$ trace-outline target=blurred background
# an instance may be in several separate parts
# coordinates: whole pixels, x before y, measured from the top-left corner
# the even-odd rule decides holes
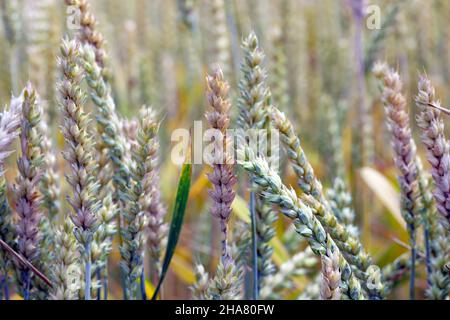
[[[289,115],[316,173],[326,189],[338,175],[350,186],[363,243],[379,265],[384,266],[406,251],[407,235],[400,213],[398,189],[390,144],[377,84],[370,71],[375,60],[384,60],[400,71],[413,118],[415,111],[413,100],[417,88],[418,73],[426,71],[436,87],[444,106],[448,106],[450,90],[450,0],[375,0],[371,1],[317,0],[91,0],[91,10],[99,22],[98,28],[106,38],[114,98],[121,116],[134,118],[142,104],[153,105],[164,117],[160,132],[161,146],[161,186],[170,221],[171,209],[179,168],[170,161],[171,133],[176,128],[191,128],[194,120],[202,120],[205,109],[205,76],[217,62],[221,66],[230,85],[233,108],[236,104],[242,56],[240,44],[243,37],[254,30],[266,55],[265,63],[274,104]],[[56,150],[62,150],[63,139],[59,129],[61,121],[55,98],[58,75],[56,64],[60,41],[64,34],[75,34],[66,28],[70,13],[62,0],[0,0],[2,19],[0,38],[0,102],[7,105],[11,93],[18,94],[29,78],[46,102],[46,116],[50,123]],[[163,291],[164,299],[190,298],[189,286],[194,282],[194,264],[201,261],[213,274],[218,260],[218,238],[213,234],[207,193],[208,183],[205,174],[209,169],[196,164],[185,222],[177,249]],[[292,240],[289,222],[281,217],[276,223],[274,262],[278,266],[304,247],[304,242]],[[296,299],[320,268],[292,279],[292,287],[281,294],[284,299]],[[119,252],[115,247],[111,260],[111,298],[121,298],[118,271]],[[245,186],[241,185],[238,198],[233,205],[235,221],[247,215]],[[391,293],[390,299],[407,298],[407,279]],[[282,168],[285,183],[295,186],[295,176],[288,166]],[[379,8],[379,28],[368,28],[369,19]],[[426,288],[424,270],[420,267],[417,288]],[[12,181],[17,173],[9,169],[6,173],[8,181]],[[361,15],[358,8],[369,9],[368,16]],[[61,173],[63,169],[62,157],[58,153]],[[419,153],[423,155],[422,146],[418,143]]]

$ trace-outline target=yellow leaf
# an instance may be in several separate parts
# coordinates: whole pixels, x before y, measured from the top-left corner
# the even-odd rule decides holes
[[[191,187],[191,198],[195,199],[198,196],[207,188],[210,183],[208,179],[206,174],[208,171],[207,167],[203,168],[197,179],[193,184]]]
[[[278,267],[285,262],[289,260],[289,254],[283,243],[281,242],[279,238],[275,237],[270,241],[270,244],[274,249],[273,259],[275,263]]]
[[[145,280],[145,289],[147,296],[148,297],[152,297],[154,293],[155,289],[155,288],[149,280],[147,280],[149,279]]]
[[[367,185],[398,222],[402,227],[406,229],[406,224],[401,214],[400,203],[400,198],[399,194],[385,176],[376,170],[368,167],[365,167],[360,170],[360,174],[362,178]]]
[[[189,285],[195,283],[195,274],[193,270],[191,265],[185,261],[182,257],[175,253],[172,259],[171,264],[171,268],[180,280]]]
[[[251,223],[250,216],[250,215],[247,203],[243,198],[237,195],[236,196],[231,206],[234,213],[242,220],[247,223]]]
[[[23,300],[23,297],[21,296],[16,293],[11,296],[11,300]]]

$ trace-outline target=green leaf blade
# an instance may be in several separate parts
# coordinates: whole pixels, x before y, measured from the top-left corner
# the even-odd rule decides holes
[[[155,300],[159,292],[161,286],[163,282],[176,248],[183,223],[191,184],[192,168],[191,163],[185,163],[182,168],[180,175],[174,206],[172,219],[170,227],[166,253],[164,259],[158,284],[153,295],[152,300]]]

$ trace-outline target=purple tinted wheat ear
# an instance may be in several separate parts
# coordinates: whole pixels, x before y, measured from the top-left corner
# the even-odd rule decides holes
[[[22,117],[20,139],[20,147],[21,153],[17,163],[19,173],[14,190],[14,195],[15,209],[19,217],[19,222],[16,230],[18,237],[18,249],[22,256],[33,264],[39,263],[40,255],[39,247],[42,239],[42,234],[39,228],[42,216],[39,206],[42,198],[39,192],[39,183],[42,176],[41,168],[43,163],[43,156],[41,152],[40,145],[42,138],[39,133],[38,127],[41,115],[41,111],[36,102],[36,93],[29,83],[23,93],[24,100],[22,106]],[[23,296],[26,300],[30,298],[31,280],[31,275],[30,271],[26,266],[19,269],[21,270],[20,280]]]
[[[419,109],[419,113],[417,116],[417,123],[421,131],[421,139],[426,148],[428,162],[430,163],[432,176],[435,183],[434,195],[437,207],[439,211],[446,220],[446,228],[449,232],[450,214],[450,155],[449,144],[444,135],[444,124],[440,116],[440,110],[429,105],[440,107],[440,103],[435,96],[435,90],[430,81],[424,74],[419,78],[418,89],[418,93],[416,97],[416,104]]]
[[[231,255],[230,249],[227,242],[228,232],[228,224],[231,214],[231,204],[235,197],[235,193],[233,187],[236,182],[236,178],[234,174],[234,168],[228,146],[231,142],[226,131],[230,123],[229,113],[231,105],[228,99],[229,86],[223,79],[223,75],[221,69],[216,69],[212,76],[207,76],[207,101],[209,109],[205,115],[211,127],[216,130],[214,137],[214,158],[211,164],[213,168],[213,172],[207,175],[213,186],[208,192],[213,201],[211,214],[220,221],[220,225],[222,241],[222,250],[221,259],[216,271],[216,275],[211,281],[209,289],[207,293],[207,298],[212,299],[230,300],[239,299],[241,278],[240,273]]]
[[[229,112],[231,105],[228,99],[229,86],[223,79],[223,75],[221,70],[217,69],[212,76],[207,76],[207,100],[209,109],[205,115],[212,129],[219,130],[221,137],[216,136],[214,141],[216,154],[221,151],[221,159],[216,158],[212,164],[213,171],[208,177],[214,188],[209,190],[209,194],[213,201],[213,206],[211,210],[212,215],[217,218],[220,222],[222,237],[222,259],[225,259],[229,254],[229,249],[227,244],[228,224],[231,214],[231,204],[234,199],[235,195],[233,187],[236,182],[236,178],[234,174],[234,167],[231,163],[231,155],[227,153],[227,146],[231,143],[226,131],[230,122]]]
[[[394,162],[399,172],[398,179],[401,190],[401,200],[402,214],[408,226],[411,248],[411,270],[410,293],[412,298],[414,295],[414,287],[415,269],[417,214],[419,205],[418,172],[416,157],[416,146],[413,139],[409,123],[409,118],[406,100],[402,92],[403,85],[398,73],[382,63],[377,63],[374,68],[374,74],[382,80],[382,99],[385,106],[388,128],[392,135],[391,144],[394,151]]]
[[[412,137],[410,126],[406,100],[402,92],[403,85],[401,81],[398,73],[384,65],[377,64],[374,73],[380,75],[380,72],[383,83],[382,96],[383,101],[387,118],[388,127],[392,135],[392,147],[394,151],[394,160],[399,172],[398,178],[400,186],[402,190],[402,209],[403,217],[410,227],[413,233],[416,222],[416,204],[418,196],[418,183],[417,181],[418,171],[416,163],[416,147]],[[384,72],[380,71],[384,68]]]

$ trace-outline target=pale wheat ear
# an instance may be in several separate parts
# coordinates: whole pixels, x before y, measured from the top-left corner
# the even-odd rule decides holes
[[[310,208],[325,229],[336,243],[340,250],[350,257],[349,263],[356,268],[355,276],[365,285],[368,278],[367,269],[372,263],[372,258],[365,250],[359,239],[350,234],[348,225],[345,225],[339,222],[332,210],[329,202],[325,197],[322,190],[322,184],[316,177],[313,169],[307,158],[305,153],[291,123],[282,112],[273,107],[270,113],[273,126],[279,131],[282,142],[287,151],[288,158],[298,179],[297,183],[299,187],[303,192],[302,199]],[[370,292],[371,298],[378,299],[383,298],[383,293],[376,288]]]
[[[131,187],[130,158],[126,153],[126,146],[115,104],[111,94],[111,89],[109,85],[105,80],[102,67],[97,62],[94,50],[90,45],[83,47],[82,54],[78,62],[83,68],[86,74],[86,80],[90,90],[91,98],[96,107],[95,111],[97,126],[97,131],[100,137],[99,146],[97,149],[97,153],[102,162],[111,166],[104,173],[105,178],[100,186],[100,197],[110,192],[106,187],[111,180],[113,188],[112,195],[112,200],[116,206],[110,208],[108,216],[104,221],[105,225],[114,230],[114,217],[119,217],[118,219],[123,221],[125,218],[125,210],[128,206],[126,200]],[[131,295],[129,285],[123,288],[124,297],[127,299]],[[123,245],[122,232],[122,225],[118,224],[120,245]],[[122,274],[125,275],[130,272],[123,263]],[[114,233],[102,236],[111,241]],[[107,283],[104,282],[105,297],[107,292]],[[101,269],[101,273],[106,271],[106,264]],[[106,273],[102,278],[107,279]],[[107,258],[106,254],[103,259]],[[131,282],[127,280],[127,284]]]
[[[84,110],[85,97],[80,86],[84,75],[78,63],[80,52],[80,45],[78,41],[66,38],[62,41],[59,67],[63,76],[58,83],[59,103],[63,117],[62,132],[67,143],[63,155],[68,165],[70,171],[66,176],[67,183],[71,186],[72,195],[66,197],[72,209],[72,213],[69,216],[74,226],[73,233],[79,245],[79,251],[84,263],[84,284],[80,287],[85,300],[91,300],[92,280],[92,265],[96,262],[92,260],[92,246],[94,235],[100,224],[98,212],[101,205],[97,197],[99,186],[94,175],[97,165],[94,157],[95,143],[88,128],[90,122]]]
[[[144,255],[147,238],[145,233],[148,226],[149,220],[153,218],[148,214],[152,203],[151,199],[153,188],[153,184],[152,180],[156,169],[154,159],[157,152],[158,145],[156,139],[158,131],[158,124],[152,109],[145,106],[140,109],[141,119],[137,128],[135,145],[131,147],[131,157],[132,165],[130,166],[131,182],[131,186],[127,190],[127,200],[126,215],[124,215],[122,231],[123,242],[120,247],[121,257],[120,267],[123,273],[126,298],[134,300],[138,298],[136,295],[139,281],[141,282],[141,295],[144,300],[147,298],[145,290],[142,286],[145,281],[144,264]]]
[[[204,266],[199,263],[196,263],[195,268],[195,275],[196,281],[190,288],[192,295],[193,299],[198,300],[206,300],[208,295],[208,291],[211,285],[209,275],[206,271],[204,267]]]
[[[262,158],[256,158],[244,162],[242,165],[245,170],[254,175],[254,181],[261,189],[264,193],[265,199],[271,203],[278,205],[282,213],[290,219],[292,219],[298,233],[307,240],[311,248],[316,255],[320,255],[326,252],[327,248],[331,246],[332,250],[338,252],[339,267],[342,273],[342,279],[345,289],[342,293],[351,299],[359,300],[365,297],[362,290],[360,281],[356,278],[349,263],[344,257],[337,246],[330,234],[326,232],[321,222],[315,216],[312,209],[296,196],[295,190],[287,188],[282,182],[277,173],[273,172],[266,161]]]
[[[244,56],[241,66],[242,75],[239,84],[239,97],[238,101],[239,113],[237,121],[237,127],[243,129],[244,134],[247,130],[258,130],[270,128],[270,121],[268,115],[270,107],[269,103],[271,94],[267,84],[267,72],[264,66],[264,61],[265,55],[259,45],[259,41],[254,31],[242,40],[242,47]],[[273,248],[269,243],[275,233],[273,225],[277,217],[271,208],[264,200],[254,189],[251,176],[249,176],[250,184],[250,204],[249,202],[251,221],[252,253],[253,291],[252,295],[254,299],[258,299],[260,288],[266,277],[274,273],[275,269],[274,265],[272,261]],[[243,139],[246,137],[239,137]]]

